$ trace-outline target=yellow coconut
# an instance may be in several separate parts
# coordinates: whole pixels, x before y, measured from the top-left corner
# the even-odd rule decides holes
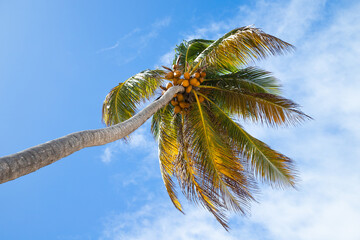
[[[194,75],[195,78],[200,78],[200,73],[196,72]]]
[[[192,85],[195,87],[199,86],[200,85],[200,81],[196,81],[196,83]]]
[[[180,102],[184,101],[184,97],[183,94],[179,93],[178,92],[177,97],[178,101]]]
[[[175,114],[179,113],[181,110],[182,109],[178,106],[175,106],[174,111]]]
[[[183,80],[181,84],[183,87],[188,87],[189,85],[189,81],[187,80]]]
[[[187,104],[186,102],[180,102],[179,105],[181,108],[186,108]]]
[[[186,90],[187,93],[190,93],[192,89],[192,86],[191,85],[187,87]]]
[[[173,78],[173,85],[177,85],[178,78]]]
[[[177,101],[173,100],[171,100],[171,104],[174,106],[177,106],[179,103]]]
[[[174,73],[172,72],[168,72],[165,76],[166,79],[170,79],[169,80],[174,78]]]
[[[205,100],[203,96],[199,96],[198,98],[200,103],[201,103]]]
[[[176,98],[177,96],[177,94],[174,94],[173,98]]]
[[[190,84],[193,85],[195,85],[197,83],[197,79],[195,78],[191,78],[190,80]]]
[[[204,82],[204,78],[202,77],[199,79],[200,83],[203,83]]]
[[[183,81],[183,79],[180,79],[177,81],[177,85],[181,85]]]
[[[190,79],[190,75],[189,72],[185,72],[184,74],[184,78],[188,80]]]
[[[181,72],[178,70],[176,70],[174,74],[175,79],[176,78],[179,78],[181,76]]]
[[[168,89],[174,85],[172,83],[168,83],[166,86],[167,90]]]
[[[206,72],[201,72],[200,74],[202,78],[205,78],[206,76]]]

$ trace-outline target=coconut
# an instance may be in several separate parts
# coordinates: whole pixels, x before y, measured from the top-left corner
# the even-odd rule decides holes
[[[173,98],[176,98],[177,96],[177,94],[174,94]]]
[[[204,79],[202,76],[199,80],[201,84],[202,82],[203,84]]]
[[[190,75],[189,72],[185,72],[184,74],[184,78],[188,80],[190,79]]]
[[[177,85],[178,78],[174,78],[173,81],[173,85]]]
[[[174,78],[174,73],[172,72],[168,72],[165,76],[166,79],[170,79],[169,80]]]
[[[180,102],[184,101],[184,97],[183,94],[179,93],[178,92],[177,97],[178,101]]]
[[[182,109],[178,106],[175,106],[174,109],[174,113],[176,114],[180,112],[181,110]]]
[[[180,79],[177,81],[177,85],[181,85],[183,81],[183,79]]]
[[[195,78],[200,78],[200,73],[196,72],[194,75]]]
[[[187,107],[187,103],[185,102],[180,102],[179,105],[181,108],[186,108]]]
[[[166,86],[167,90],[168,89],[174,85],[172,83],[168,83]]]
[[[196,81],[196,83],[192,85],[195,87],[199,86],[200,85],[200,81]]]
[[[201,72],[200,74],[202,78],[205,78],[206,76],[206,72]]]
[[[183,87],[188,87],[189,85],[189,81],[187,80],[183,80],[181,84]]]
[[[192,89],[192,86],[191,85],[187,87],[186,90],[187,93],[190,93]]]
[[[201,103],[205,100],[203,96],[199,96],[198,98],[200,103]]]
[[[176,70],[174,74],[175,79],[176,78],[179,78],[181,76],[181,72],[178,70]]]
[[[197,79],[195,78],[191,78],[190,80],[190,84],[193,85],[195,85],[197,83]]]

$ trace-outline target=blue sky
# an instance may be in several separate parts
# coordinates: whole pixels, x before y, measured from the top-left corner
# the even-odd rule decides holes
[[[295,160],[301,173],[301,182],[296,190],[274,190],[264,185],[258,204],[253,204],[251,217],[230,216],[231,230],[229,234],[207,213],[197,207],[185,203],[186,216],[176,211],[168,198],[161,179],[157,157],[157,145],[150,135],[149,122],[135,132],[130,143],[117,142],[104,146],[85,149],[40,170],[11,182],[0,185],[0,239],[131,239],[206,239],[303,240],[360,239],[360,194],[359,190],[360,148],[360,97],[358,93],[360,70],[360,4],[356,1],[295,0],[287,1],[160,1],[149,1],[0,1],[0,111],[0,155],[7,155],[72,132],[103,127],[101,120],[102,101],[110,89],[125,79],[145,69],[167,64],[173,53],[173,47],[183,40],[197,37],[216,38],[236,27],[252,24],[295,45],[298,51],[290,55],[270,58],[257,64],[271,71],[282,80],[285,96],[295,100],[315,120],[289,129],[273,129],[247,124],[246,128],[257,137]]]

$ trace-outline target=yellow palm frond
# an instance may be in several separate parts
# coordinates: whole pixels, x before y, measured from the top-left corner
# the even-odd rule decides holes
[[[257,28],[247,26],[232,30],[214,42],[201,53],[194,61],[194,65],[202,66],[206,65],[208,69],[214,68],[220,70],[222,69],[227,70],[235,69],[245,65],[255,60],[258,60],[266,57],[269,55],[281,54],[285,52],[294,49],[292,45],[264,32]]]
[[[264,70],[257,67],[247,67],[242,69],[238,69],[234,72],[228,74],[224,74],[216,72],[208,72],[205,81],[205,85],[210,86],[220,86],[227,89],[245,90],[250,92],[259,93],[269,93],[277,95],[281,93],[281,86],[279,83],[278,79],[273,76],[270,72]]]
[[[227,229],[225,213],[228,210],[238,211],[245,214],[247,205],[243,204],[253,199],[247,187],[243,167],[235,154],[231,145],[223,139],[222,133],[216,130],[216,126],[212,122],[205,106],[200,103],[195,92],[194,93],[196,100],[192,110],[185,116],[185,131],[186,133],[184,142],[187,142],[191,146],[186,153],[193,163],[193,168],[201,183],[200,185],[201,189],[205,189],[210,196],[206,196],[210,199],[202,203],[209,211],[213,213],[217,220]]]
[[[250,161],[251,169],[258,178],[267,182],[275,186],[283,187],[289,185],[294,187],[296,180],[296,171],[294,170],[293,161],[284,155],[272,149],[266,144],[255,138],[245,131],[239,123],[232,119],[218,106],[208,98],[207,99],[211,104],[211,109],[218,120],[222,123],[220,127],[226,132],[228,137],[232,140],[241,155],[242,156]]]
[[[242,90],[233,89],[226,86],[206,86],[204,85],[199,88],[211,90],[209,97],[228,113],[231,114],[235,114],[244,119],[250,119],[255,122],[259,122],[275,127],[281,125],[293,125],[301,122],[311,118],[298,109],[299,106],[291,100],[273,94],[265,93],[254,93]]]
[[[128,79],[124,82],[113,88],[106,97],[103,104],[102,113],[102,119],[104,123],[108,126],[116,124],[126,120],[133,116],[138,106],[141,102],[146,100],[153,96],[155,92],[159,87],[162,83],[165,72],[161,70],[146,70],[140,73],[139,73]]]
[[[176,158],[178,154],[179,145],[177,141],[177,135],[174,124],[172,120],[172,114],[170,110],[171,107],[169,105],[163,108],[165,109],[160,109],[161,113],[160,118],[158,134],[158,140],[160,168],[163,180],[167,191],[170,198],[174,205],[178,210],[182,212],[182,207],[177,196],[172,178],[174,175]]]

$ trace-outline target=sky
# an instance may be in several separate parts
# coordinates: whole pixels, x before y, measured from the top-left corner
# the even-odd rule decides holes
[[[272,72],[281,80],[284,96],[292,99],[302,106],[302,110],[314,119],[299,126],[275,129],[249,123],[243,124],[248,131],[277,150],[294,159],[301,176],[297,189],[274,189],[264,184],[257,203],[252,203],[251,216],[230,215],[230,232],[226,232],[208,212],[183,200],[186,215],[175,210],[166,192],[159,170],[157,145],[150,133],[149,120],[133,134],[130,143],[119,141],[103,146],[84,149],[53,164],[21,178],[0,185],[0,239],[56,239],[60,240],[95,239],[160,240],[164,239],[289,240],[356,240],[360,239],[360,95],[358,91],[360,87],[360,3],[356,1],[296,0],[254,1],[90,1],[0,0],[0,112],[0,155],[4,156],[76,131],[105,127],[101,120],[101,109],[103,100],[112,87],[144,69],[152,69],[170,62],[174,53],[173,48],[184,39],[201,38],[216,39],[232,29],[251,24],[296,46],[296,52],[283,56],[272,57],[255,64]]]

